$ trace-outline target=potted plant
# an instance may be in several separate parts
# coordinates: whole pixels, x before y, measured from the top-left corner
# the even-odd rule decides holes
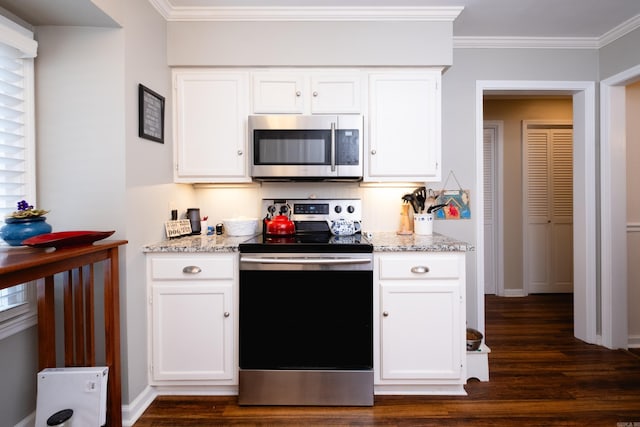
[[[21,246],[24,240],[34,236],[51,232],[52,228],[50,224],[46,223],[46,218],[44,215],[50,211],[40,209],[36,209],[25,200],[21,200],[17,205],[17,210],[6,216],[5,220],[5,224],[0,230],[0,237],[11,246]]]

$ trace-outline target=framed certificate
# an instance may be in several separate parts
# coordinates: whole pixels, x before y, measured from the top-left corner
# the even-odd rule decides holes
[[[139,137],[151,140],[160,143],[164,143],[164,122],[165,98],[157,93],[139,83]]]

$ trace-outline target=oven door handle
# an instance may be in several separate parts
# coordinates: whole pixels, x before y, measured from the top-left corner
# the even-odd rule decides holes
[[[272,257],[258,257],[242,256],[239,262],[263,264],[302,264],[307,265],[311,264],[330,265],[361,264],[366,264],[372,262],[370,258],[294,258]]]

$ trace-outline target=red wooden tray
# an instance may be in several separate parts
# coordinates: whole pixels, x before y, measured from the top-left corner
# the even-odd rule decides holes
[[[21,244],[33,247],[49,247],[60,248],[89,245],[96,241],[101,240],[114,234],[115,230],[110,231],[71,231],[48,233],[35,236],[24,240]]]

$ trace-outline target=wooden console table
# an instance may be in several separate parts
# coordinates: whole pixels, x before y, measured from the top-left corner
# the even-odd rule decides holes
[[[61,273],[64,291],[64,363],[60,366],[95,366],[95,336],[94,332],[95,318],[94,306],[95,264],[103,263],[105,356],[105,362],[109,369],[107,387],[107,425],[111,427],[122,427],[120,341],[119,288],[119,268],[118,247],[127,243],[126,240],[106,240],[89,245],[59,249],[20,248],[0,250],[0,289],[32,281],[37,281],[38,329],[38,361],[39,369],[59,367],[56,360],[56,354],[54,290],[54,275]]]

